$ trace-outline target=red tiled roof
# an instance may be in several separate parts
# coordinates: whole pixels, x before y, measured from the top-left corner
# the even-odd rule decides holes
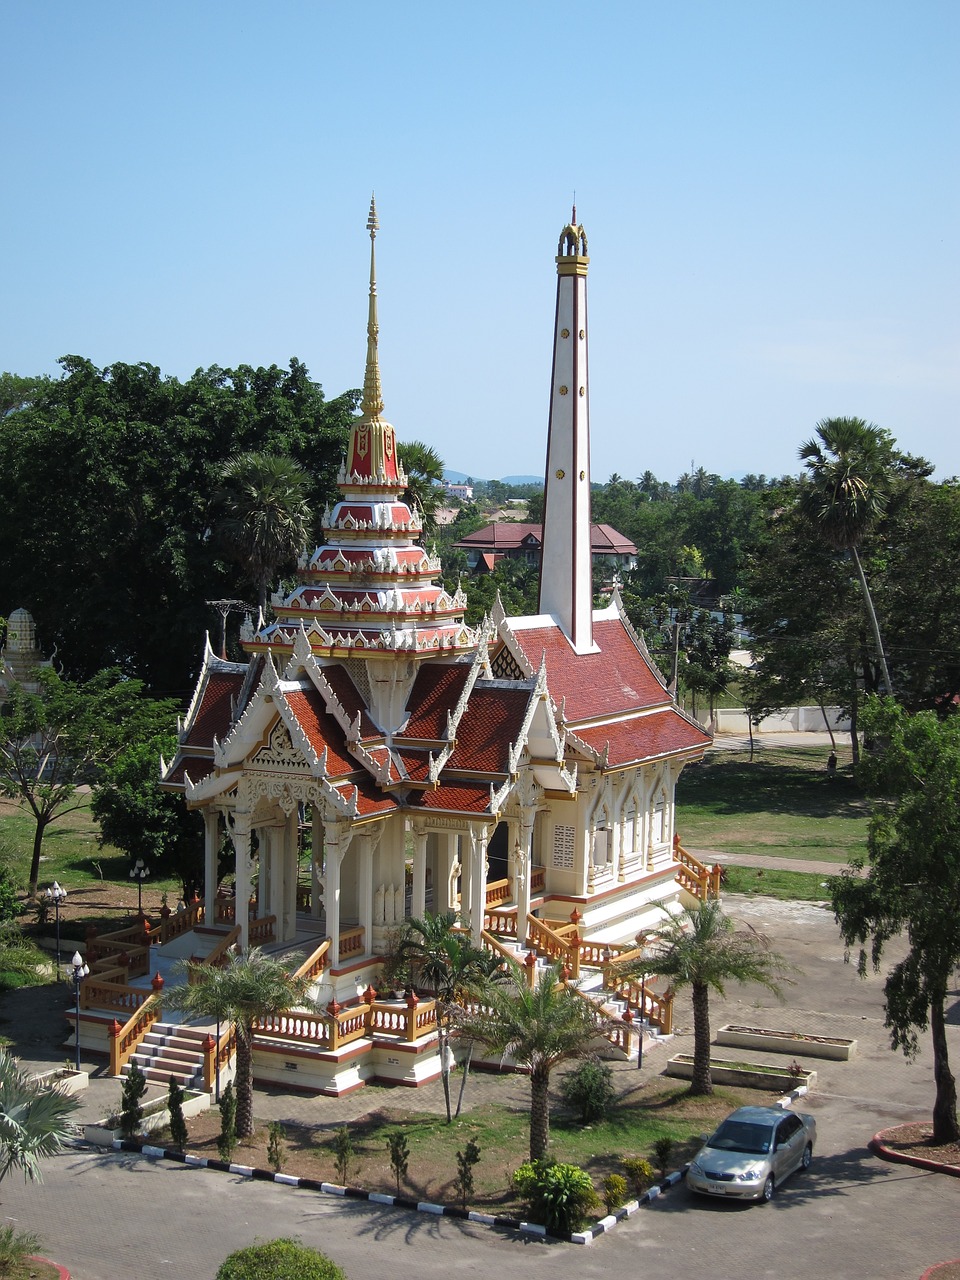
[[[457,727],[457,745],[449,762],[450,768],[493,773],[506,773],[508,763],[508,748],[518,738],[530,696],[529,688],[486,688],[478,681],[471,694],[466,710]]]
[[[355,719],[357,712],[361,712],[361,737],[365,739],[378,736],[376,728],[368,716],[365,704],[355,683],[340,663],[323,666],[322,673],[351,721]]]
[[[660,757],[691,749],[703,749],[711,743],[709,735],[691,724],[672,707],[648,715],[597,727],[575,731],[576,736],[600,754],[609,743],[607,761],[610,766],[622,766],[646,759]]]
[[[455,708],[470,672],[470,666],[466,663],[449,664],[428,663],[421,666],[409,698],[410,719],[399,738],[421,739],[435,741],[443,739],[447,727],[447,713]]]
[[[221,742],[229,731],[232,723],[231,710],[231,700],[238,697],[244,682],[245,670],[226,672],[213,670],[209,674],[201,694],[201,699],[184,745],[199,745],[210,746],[215,735]]]
[[[321,756],[327,748],[327,775],[332,778],[341,777],[356,772],[358,765],[346,749],[343,732],[335,718],[327,712],[319,692],[312,687],[308,690],[285,691],[283,695],[317,755]]]
[[[372,780],[365,778],[339,788],[348,804],[356,800],[358,813],[361,817],[393,811],[399,807],[397,802],[392,796],[382,793]]]
[[[530,665],[536,670],[544,653],[546,658],[548,688],[557,705],[564,697],[567,722],[575,722],[595,717],[644,709],[669,702],[666,691],[618,618],[593,622],[593,638],[600,652],[577,655],[558,626],[554,624],[528,629],[518,629],[514,634]]]
[[[212,759],[189,756],[179,760],[176,766],[167,774],[163,780],[164,785],[182,787],[185,783],[184,775],[188,774],[192,783],[196,784],[204,779],[213,771],[214,765]]]
[[[519,549],[525,545],[538,547],[542,544],[543,528],[538,522],[494,522],[467,535],[453,545],[466,549],[481,549],[501,552]],[[591,550],[593,554],[636,554],[638,548],[616,529],[606,524],[591,524]]]
[[[478,814],[488,811],[490,798],[490,789],[488,784],[457,780],[410,796],[407,801],[408,807],[425,809]]]
[[[429,769],[429,752],[425,750],[418,751],[412,750],[405,750],[394,753],[401,763],[408,779],[412,781],[426,781]]]

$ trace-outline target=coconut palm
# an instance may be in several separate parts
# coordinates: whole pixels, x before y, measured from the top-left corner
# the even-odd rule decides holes
[[[286,456],[246,451],[231,458],[220,470],[221,487],[214,499],[223,514],[216,528],[217,536],[228,554],[243,567],[257,591],[260,610],[266,610],[268,589],[282,566],[293,562],[310,540],[311,515],[306,496],[311,482],[308,473],[293,459]]]
[[[25,1179],[41,1181],[40,1161],[59,1152],[74,1130],[67,1118],[78,1108],[78,1100],[62,1093],[55,1086],[43,1085],[21,1070],[17,1061],[0,1047],[0,1181],[13,1169],[23,1170]]]
[[[161,997],[164,1008],[178,1010],[191,1017],[235,1023],[237,1050],[235,1090],[237,1099],[236,1136],[242,1140],[253,1132],[253,1087],[252,1058],[254,1025],[258,1019],[282,1014],[306,1003],[310,980],[293,976],[279,959],[269,955],[256,947],[243,954],[234,954],[223,967],[212,967],[197,961],[188,961],[182,966],[188,979],[187,984],[165,989]]]
[[[834,418],[818,422],[815,437],[802,445],[798,453],[807,470],[807,482],[800,493],[800,510],[832,548],[848,553],[855,567],[873,635],[886,692],[892,695],[893,691],[873,602],[858,551],[865,535],[884,512],[887,498],[886,473],[889,450],[884,431],[860,418]]]
[[[469,933],[457,927],[456,918],[452,913],[437,915],[427,914],[421,919],[412,918],[407,921],[397,948],[400,957],[410,962],[419,980],[434,993],[438,1001],[437,1018],[443,1089],[448,1123],[452,1122],[448,1064],[451,1026],[455,1008],[467,987],[479,985],[492,976],[502,963],[498,956],[474,947]],[[456,1114],[460,1114],[471,1054],[469,1049],[463,1072]]]
[[[586,1054],[599,1029],[597,1012],[590,1002],[568,987],[561,979],[559,966],[548,967],[542,973],[533,989],[528,988],[525,975],[517,963],[507,962],[505,979],[473,990],[475,1004],[455,1010],[454,1019],[462,1034],[515,1061],[517,1065],[529,1069],[531,1089],[529,1154],[531,1161],[541,1159],[546,1155],[549,1139],[549,1086],[551,1070],[563,1061]]]
[[[686,911],[646,938],[655,945],[652,953],[623,966],[621,972],[625,978],[654,973],[669,979],[674,990],[690,985],[692,992],[694,1031],[694,1056],[691,1095],[705,1095],[713,1092],[710,1068],[710,1032],[709,993],[711,988],[724,996],[727,982],[758,982],[778,995],[788,969],[785,957],[770,950],[768,940],[753,929],[737,929],[731,919],[723,913],[719,901],[712,899]]]
[[[425,531],[435,531],[437,513],[446,498],[442,485],[444,473],[444,464],[440,456],[433,448],[417,441],[398,444],[398,456],[408,479],[408,485],[403,497],[409,506],[419,511]]]

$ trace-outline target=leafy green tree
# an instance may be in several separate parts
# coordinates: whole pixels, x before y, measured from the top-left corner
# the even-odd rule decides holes
[[[176,737],[169,732],[129,745],[101,769],[93,793],[91,809],[100,826],[98,839],[101,844],[110,844],[128,854],[132,865],[139,858],[155,874],[169,874],[179,878],[185,902],[202,884],[203,837],[198,815],[188,810],[180,797],[164,791],[159,786],[161,754],[171,760],[176,747]]]
[[[406,921],[397,949],[401,960],[413,966],[418,982],[427,986],[438,999],[437,1020],[442,1079],[448,1124],[452,1122],[448,1064],[452,1058],[450,1047],[451,1032],[455,1010],[469,988],[489,978],[500,966],[499,958],[474,946],[468,933],[457,927],[453,914],[428,914],[421,919],[413,918]],[[465,1061],[456,1115],[460,1114],[468,1067]]]
[[[647,938],[654,950],[640,961],[626,964],[622,970],[625,976],[655,973],[669,980],[674,989],[691,988],[693,1004],[694,1040],[692,1095],[707,1095],[713,1092],[710,1068],[710,1030],[709,995],[711,988],[723,996],[727,983],[757,982],[778,994],[787,971],[787,963],[781,955],[770,950],[767,940],[753,929],[737,929],[716,900],[710,900],[690,909]]]
[[[37,671],[38,693],[14,684],[0,708],[0,792],[17,800],[34,815],[34,835],[29,878],[29,893],[36,893],[44,835],[51,824],[87,802],[79,787],[97,780],[99,770],[113,762],[129,742],[154,734],[173,717],[173,704],[144,698],[142,682],[122,679],[118,670],[105,670],[82,684],[65,680],[50,668]]]
[[[13,1168],[22,1171],[26,1180],[42,1181],[40,1164],[43,1159],[58,1153],[75,1130],[68,1118],[78,1109],[78,1100],[63,1093],[54,1087],[39,1083],[24,1072],[4,1048],[0,1048],[0,1182]]]
[[[221,469],[221,487],[215,499],[222,513],[216,527],[218,537],[228,554],[241,565],[256,591],[261,611],[266,612],[268,590],[282,567],[291,567],[310,539],[310,512],[307,502],[309,476],[293,458],[247,451],[229,460]]]
[[[234,954],[223,967],[213,968],[201,962],[187,961],[184,966],[187,982],[183,985],[165,988],[162,997],[163,1008],[178,1010],[191,1017],[235,1023],[237,1056],[235,1088],[237,1102],[236,1135],[241,1141],[253,1132],[253,1088],[252,1059],[254,1024],[261,1018],[282,1014],[304,1003],[310,986],[309,980],[292,976],[281,961],[257,948],[252,948],[245,954]]]
[[[125,1139],[132,1139],[139,1130],[143,1117],[143,1108],[142,1103],[148,1087],[145,1075],[136,1062],[129,1065],[127,1074],[123,1081],[120,1120],[121,1133]]]
[[[802,444],[799,454],[806,467],[808,483],[800,489],[800,509],[830,546],[847,553],[854,564],[869,619],[886,692],[893,692],[875,609],[858,550],[868,530],[879,520],[886,506],[889,457],[888,437],[878,427],[859,418],[833,418],[817,423],[816,437]]]
[[[401,1130],[397,1130],[389,1135],[387,1139],[391,1168],[395,1176],[397,1192],[399,1197],[401,1181],[406,1179],[408,1173],[409,1145],[405,1132]]]
[[[887,942],[905,935],[908,954],[888,972],[884,988],[886,1019],[893,1045],[910,1058],[918,1052],[918,1033],[930,1027],[934,1062],[933,1143],[944,1144],[959,1141],[956,1080],[950,1067],[946,1031],[946,1004],[960,961],[960,722],[956,711],[941,719],[928,711],[911,716],[889,699],[871,701],[863,712],[864,732],[882,747],[864,761],[859,772],[864,785],[878,797],[868,833],[868,875],[845,873],[831,881],[832,905],[847,947],[859,946],[858,972],[866,974],[868,942],[874,968],[879,970]],[[859,873],[862,863],[855,862],[852,870]]]
[[[170,1075],[168,1086],[168,1109],[170,1117],[169,1125],[171,1140],[176,1150],[182,1153],[186,1145],[188,1137],[188,1130],[183,1111],[184,1091],[174,1076]]]
[[[538,1161],[545,1156],[549,1141],[549,1084],[552,1070],[563,1061],[584,1055],[598,1033],[596,1012],[590,1003],[564,984],[558,965],[544,969],[532,991],[528,987],[525,975],[517,964],[509,963],[506,978],[474,988],[475,1004],[455,1008],[454,1020],[463,1035],[502,1055],[511,1057],[519,1066],[529,1069],[531,1092],[530,1115],[530,1161]]]

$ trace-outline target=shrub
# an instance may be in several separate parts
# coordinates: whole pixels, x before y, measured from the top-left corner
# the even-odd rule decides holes
[[[669,1170],[669,1166],[676,1144],[674,1138],[667,1136],[662,1136],[653,1143],[653,1151],[661,1176],[665,1177]]]
[[[0,1277],[5,1276],[24,1264],[26,1258],[35,1253],[40,1247],[39,1237],[27,1231],[16,1231],[13,1226],[0,1227]]]
[[[603,1119],[616,1096],[612,1070],[607,1064],[594,1059],[588,1059],[580,1064],[563,1078],[560,1091],[566,1105],[577,1113],[582,1123],[589,1123]]]
[[[275,1173],[281,1173],[286,1154],[285,1144],[286,1140],[286,1133],[283,1124],[278,1121],[272,1121],[269,1126],[269,1131],[267,1155],[269,1164]]]
[[[131,1063],[122,1087],[122,1097],[120,1119],[120,1128],[122,1136],[126,1139],[132,1139],[140,1128],[143,1116],[142,1100],[147,1090],[147,1079],[136,1063]]]
[[[337,1129],[332,1143],[335,1157],[335,1166],[340,1185],[346,1186],[349,1174],[349,1164],[354,1152],[353,1146],[349,1131],[346,1126],[342,1126]]]
[[[480,1149],[478,1144],[471,1138],[463,1152],[457,1151],[456,1156],[458,1172],[454,1182],[455,1191],[461,1203],[462,1208],[466,1210],[468,1200],[472,1197],[474,1189],[473,1166],[480,1161]]]
[[[217,1143],[219,1157],[225,1162],[230,1163],[237,1141],[236,1128],[236,1096],[231,1081],[221,1093],[220,1110],[221,1131]]]
[[[653,1181],[655,1176],[654,1166],[647,1159],[640,1157],[624,1157],[621,1161],[621,1165],[636,1195],[640,1196]]]
[[[627,1197],[628,1187],[627,1181],[622,1175],[613,1173],[606,1176],[601,1184],[603,1200],[608,1213],[611,1214],[623,1205]]]
[[[341,1268],[325,1255],[293,1239],[280,1238],[270,1241],[255,1241],[253,1245],[237,1250],[226,1258],[216,1273],[216,1280],[348,1280]]]
[[[184,1091],[172,1074],[169,1079],[168,1090],[168,1109],[170,1117],[169,1126],[172,1144],[181,1154],[186,1146],[188,1135],[187,1127],[183,1112]]]
[[[396,1179],[397,1195],[400,1196],[400,1186],[401,1180],[406,1179],[408,1170],[409,1147],[406,1135],[401,1129],[388,1136],[387,1143],[390,1156],[390,1163]]]
[[[541,1224],[552,1234],[565,1234],[576,1231],[583,1225],[590,1211],[598,1207],[599,1201],[589,1175],[577,1166],[545,1160],[524,1163],[513,1175],[513,1183],[526,1205],[531,1220]]]
[[[51,959],[22,933],[20,925],[11,921],[0,922],[0,991],[17,989],[22,987],[42,984],[46,981]]]

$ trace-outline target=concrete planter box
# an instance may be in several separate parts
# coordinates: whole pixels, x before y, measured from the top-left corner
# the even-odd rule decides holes
[[[109,1146],[122,1137],[117,1116],[111,1116],[83,1126],[84,1139],[96,1145]],[[159,1097],[144,1105],[140,1133],[145,1136],[161,1130],[169,1124],[169,1114],[166,1097]],[[188,1119],[208,1110],[210,1106],[210,1095],[200,1092],[186,1091],[182,1108],[184,1117]]]
[[[712,1081],[716,1084],[722,1084],[780,1092],[788,1092],[800,1086],[813,1087],[816,1083],[817,1075],[816,1071],[803,1071],[797,1074],[783,1071],[777,1064],[746,1064],[727,1060],[711,1058],[710,1068]],[[689,1080],[693,1075],[693,1055],[681,1054],[669,1059],[664,1070],[664,1075]]]
[[[63,1068],[39,1075],[33,1078],[39,1083],[56,1087],[58,1091],[68,1096],[75,1096],[87,1088],[89,1084],[89,1072]]]
[[[719,1028],[716,1038],[717,1045],[764,1050],[776,1053],[790,1054],[796,1057],[811,1057],[839,1061],[847,1061],[855,1055],[857,1040],[812,1035],[761,1028],[728,1025]]]

